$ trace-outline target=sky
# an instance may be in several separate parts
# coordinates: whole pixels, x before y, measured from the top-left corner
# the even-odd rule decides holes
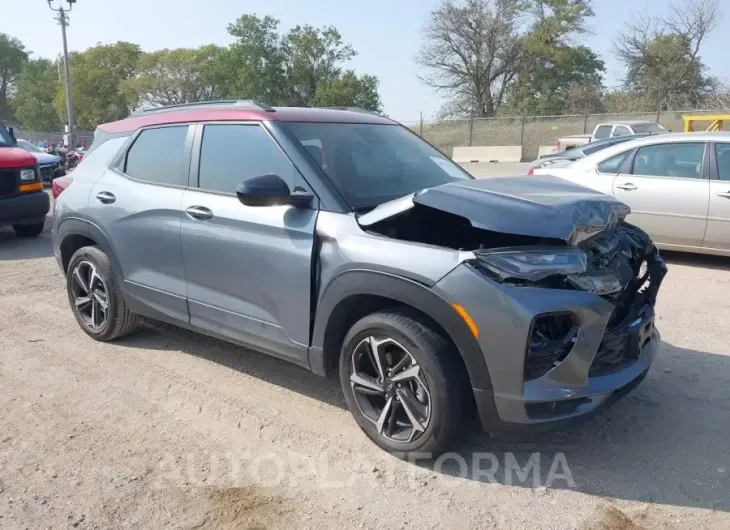
[[[112,43],[120,40],[138,43],[146,51],[164,48],[191,47],[212,43],[223,45],[231,42],[226,26],[244,13],[273,16],[281,21],[280,29],[286,30],[298,24],[309,24],[317,27],[334,25],[359,54],[348,66],[360,74],[367,73],[377,75],[385,112],[393,118],[402,121],[417,121],[422,113],[425,118],[433,117],[444,100],[417,79],[419,71],[414,59],[421,43],[421,28],[440,0],[147,0],[78,0],[72,12],[68,36],[70,50],[80,51],[98,43]],[[61,33],[46,0],[0,0],[0,31],[18,38],[37,56],[53,58],[61,51]],[[643,12],[660,14],[668,9],[668,0],[593,0],[596,16],[589,22],[591,34],[580,37],[579,42],[589,46],[601,55],[607,66],[606,84],[615,87],[620,81],[622,73],[620,66],[612,56],[612,43],[628,19]],[[716,76],[730,79],[730,63],[726,56],[726,39],[730,32],[730,1],[721,0],[726,6],[724,16],[702,50],[702,58]]]

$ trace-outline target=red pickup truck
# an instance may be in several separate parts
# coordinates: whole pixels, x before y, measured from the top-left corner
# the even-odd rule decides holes
[[[12,129],[8,130],[0,123],[0,226],[11,225],[19,237],[34,237],[42,234],[46,216],[50,209],[50,199],[48,194],[44,192],[38,164],[34,156],[28,152],[16,146],[17,142]]]

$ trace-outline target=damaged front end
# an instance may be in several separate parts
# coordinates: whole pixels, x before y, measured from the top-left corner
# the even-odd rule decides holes
[[[477,251],[470,265],[495,280],[509,285],[586,291],[599,296],[614,306],[588,376],[607,375],[620,369],[637,358],[654,336],[654,309],[659,288],[667,271],[666,265],[647,233],[621,220],[614,227],[580,243],[577,247],[492,251]],[[540,315],[533,323],[526,357],[524,379],[531,380],[540,377],[562,362],[571,351],[580,330],[580,324],[571,314]]]

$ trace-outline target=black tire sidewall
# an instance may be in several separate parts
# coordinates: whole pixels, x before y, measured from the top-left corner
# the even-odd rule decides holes
[[[90,336],[98,340],[105,340],[109,338],[113,332],[117,315],[117,301],[119,294],[117,291],[117,286],[111,281],[110,266],[99,258],[105,257],[104,253],[99,249],[95,247],[85,247],[78,250],[72,257],[69,263],[66,276],[67,284],[67,293],[71,309],[80,327]],[[98,330],[93,330],[86,324],[76,308],[72,288],[72,277],[74,269],[80,261],[87,261],[92,263],[96,267],[98,275],[101,275],[107,289],[108,307],[108,312],[106,321],[103,327]]]
[[[430,453],[441,449],[444,434],[448,429],[449,420],[446,416],[450,408],[447,402],[446,390],[448,375],[434,357],[440,352],[433,351],[433,346],[398,325],[391,322],[381,314],[376,313],[363,318],[352,327],[345,337],[340,358],[340,380],[346,402],[358,425],[375,443],[383,449],[398,456],[403,457],[410,453]],[[383,335],[391,338],[408,349],[421,367],[423,377],[428,386],[431,402],[431,419],[424,433],[417,439],[412,442],[394,442],[385,438],[378,433],[375,425],[361,413],[350,384],[350,365],[354,349],[363,339],[371,335]]]

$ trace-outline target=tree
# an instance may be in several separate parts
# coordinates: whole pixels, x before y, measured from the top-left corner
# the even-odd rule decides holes
[[[28,61],[17,81],[17,88],[16,95],[12,102],[16,115],[16,119],[27,129],[38,131],[56,131],[61,129],[63,123],[54,105],[54,100],[60,88],[58,64],[42,58]]]
[[[350,60],[357,54],[350,45],[343,43],[340,33],[332,26],[319,29],[307,25],[294,27],[283,39],[282,46],[289,92],[289,104],[296,106],[313,106],[318,86],[337,81],[341,75],[339,64]]]
[[[101,123],[118,120],[127,117],[138,104],[135,94],[128,92],[125,82],[135,75],[142,52],[139,45],[125,42],[119,42],[109,45],[98,45],[82,52],[72,54],[70,61],[75,119],[77,128],[82,129],[93,130]],[[65,89],[59,86],[54,103],[59,115],[65,116]]]
[[[531,20],[531,26],[521,39],[517,78],[509,90],[510,112],[538,114],[556,114],[575,109],[576,101],[570,98],[578,95],[586,107],[580,108],[580,112],[599,110],[602,74],[606,70],[603,62],[589,47],[572,45],[572,38],[585,32],[585,19],[594,16],[589,1],[561,0],[531,0],[526,10]]]
[[[626,67],[625,89],[639,97],[654,110],[667,110],[673,108],[695,106],[712,92],[718,81],[705,74],[706,69],[699,55],[702,44],[715,27],[719,18],[718,0],[685,0],[683,4],[671,5],[669,16],[661,17],[642,16],[627,25],[626,29],[617,38],[615,51]]]
[[[166,49],[142,55],[139,61],[137,72],[134,77],[126,80],[124,84],[133,101],[152,106],[169,105],[219,99],[224,91],[220,74],[219,62],[225,50],[215,45],[209,45],[196,49]]]
[[[10,97],[14,94],[16,86],[15,86],[17,78],[28,59],[29,54],[26,50],[24,45],[17,39],[6,34],[0,32],[0,120],[9,120],[11,117],[11,108],[9,104]]]
[[[418,64],[425,69],[425,73],[420,76],[421,80],[439,93],[453,100],[449,113],[482,117],[494,115],[496,110],[502,103],[507,87],[517,73],[517,64],[520,50],[519,23],[524,7],[524,0],[444,0],[441,6],[432,12],[423,30],[423,43],[416,59]]]
[[[382,106],[378,90],[378,81],[375,76],[365,75],[359,77],[352,71],[348,71],[337,78],[317,85],[313,105],[323,107],[358,107],[378,112],[382,112]]]
[[[283,36],[278,31],[279,21],[269,16],[261,18],[254,15],[243,15],[227,28],[229,33],[238,40],[223,54],[217,68],[226,94],[231,98],[255,99],[273,105],[311,106],[316,105],[356,105],[375,110],[380,110],[380,101],[377,91],[377,77],[366,75],[359,77],[352,71],[342,71],[342,65],[352,59],[356,53],[349,44],[344,43],[340,33],[333,27],[314,28],[308,25],[295,27]]]

